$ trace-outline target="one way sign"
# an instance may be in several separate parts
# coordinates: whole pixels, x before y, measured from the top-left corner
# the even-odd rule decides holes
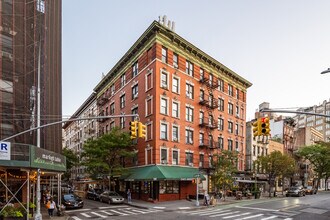
[[[0,142],[0,160],[10,160],[11,150],[11,146],[10,142]]]

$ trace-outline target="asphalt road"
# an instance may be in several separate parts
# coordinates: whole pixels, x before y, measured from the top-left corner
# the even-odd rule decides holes
[[[330,192],[321,192],[316,195],[309,195],[302,197],[275,198],[264,200],[246,200],[238,203],[222,206],[218,206],[205,209],[195,210],[187,210],[167,212],[165,210],[147,209],[142,209],[128,206],[124,204],[122,205],[109,205],[105,203],[101,203],[96,201],[85,200],[85,205],[83,209],[71,210],[66,212],[75,220],[98,219],[133,219],[137,220],[172,219],[187,219],[191,220],[208,219],[223,219],[236,220],[241,219],[262,220],[281,220],[293,220],[297,219],[302,220],[321,220],[330,219]]]

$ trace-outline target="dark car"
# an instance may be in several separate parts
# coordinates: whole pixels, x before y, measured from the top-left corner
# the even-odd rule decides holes
[[[316,188],[315,188],[312,186],[307,186],[305,189],[305,193],[308,194],[312,195],[317,193]]]
[[[304,186],[294,186],[292,187],[291,187],[287,190],[286,197],[293,196],[299,196],[297,197],[305,196],[305,191],[303,187]]]
[[[100,201],[102,202],[106,202],[110,204],[115,204],[113,203],[119,204],[117,203],[122,203],[124,202],[124,198],[120,195],[117,193],[113,191],[107,191],[103,192],[100,196]]]
[[[95,200],[99,200],[100,194],[104,191],[100,189],[91,189],[87,191],[86,198],[89,199]]]
[[[64,194],[62,197],[62,203],[65,207],[66,209],[77,208],[82,208],[84,205],[84,203],[82,199],[78,196],[74,194]]]

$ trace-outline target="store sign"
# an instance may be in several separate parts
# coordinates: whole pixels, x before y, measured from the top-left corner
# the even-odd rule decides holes
[[[31,161],[31,166],[45,169],[61,171],[66,171],[66,159],[63,155],[56,153],[40,148],[35,147],[33,150]]]
[[[11,159],[10,155],[11,157],[11,146],[10,142],[0,142],[0,160],[9,160]]]

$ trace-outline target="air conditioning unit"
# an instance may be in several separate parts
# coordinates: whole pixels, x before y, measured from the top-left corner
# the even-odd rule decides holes
[[[162,83],[161,88],[166,89],[168,88],[168,85],[163,84]]]
[[[161,164],[167,164],[167,160],[161,160]]]
[[[236,114],[236,117],[239,118],[241,116],[238,114]]]
[[[189,163],[189,166],[193,167],[193,163]]]

